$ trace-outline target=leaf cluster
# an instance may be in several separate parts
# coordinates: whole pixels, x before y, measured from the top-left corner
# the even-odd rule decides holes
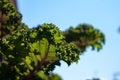
[[[105,42],[104,34],[97,29],[94,29],[92,25],[86,24],[81,24],[79,25],[75,28],[71,27],[67,30],[64,32],[63,31],[63,35],[66,37],[66,41],[69,43],[73,42],[71,43],[73,43],[83,51],[81,52],[85,51],[85,49],[89,46],[91,46],[94,51],[95,47],[98,51],[101,49],[102,49],[102,44],[106,43]]]
[[[28,28],[24,25],[26,24],[21,23],[22,17],[22,16],[16,9],[13,4],[8,1],[10,0],[0,0],[0,30],[1,28],[0,34],[0,38],[1,38],[6,35],[9,34],[18,29],[25,28],[27,29]]]
[[[1,16],[0,29],[0,80],[61,80],[61,78],[55,74],[53,74],[53,70],[54,70],[56,66],[60,66],[62,61],[66,62],[70,67],[71,63],[75,62],[77,63],[80,58],[80,55],[84,52],[87,47],[92,46],[93,48],[97,48],[99,51],[102,47],[102,43],[104,43],[104,35],[98,30],[93,28],[93,26],[87,24],[83,24],[79,25],[75,28],[72,27],[65,31],[64,32],[60,31],[56,25],[51,23],[50,24],[46,23],[39,25],[36,27],[31,29],[27,27],[24,23],[21,22],[21,15],[8,0],[0,0],[0,12]]]

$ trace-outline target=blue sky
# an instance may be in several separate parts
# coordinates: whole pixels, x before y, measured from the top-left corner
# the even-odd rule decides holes
[[[30,27],[34,27],[40,24],[45,23],[52,23],[56,24],[59,28],[61,30],[65,30],[71,26],[75,27],[76,26],[79,24],[83,23],[87,23],[92,25],[96,28],[101,30],[105,35],[106,39],[106,43],[103,47],[103,49],[99,52],[95,51],[91,51],[91,48],[88,48],[88,49],[84,54],[79,57],[82,59],[80,59],[78,64],[73,64],[69,67],[64,63],[62,61],[62,65],[61,67],[57,67],[55,71],[54,72],[59,74],[63,79],[64,80],[83,80],[97,76],[101,78],[101,80],[112,80],[113,76],[114,73],[120,71],[120,42],[119,44],[120,39],[120,35],[117,30],[120,25],[120,0],[18,0],[19,9],[20,11],[23,15],[23,22],[27,24]]]

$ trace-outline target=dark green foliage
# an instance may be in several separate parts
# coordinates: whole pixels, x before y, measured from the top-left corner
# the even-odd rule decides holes
[[[0,80],[61,80],[61,78],[55,74],[52,73],[56,66],[60,66],[61,64],[61,60],[65,62],[69,65],[70,67],[71,63],[75,62],[77,63],[80,58],[80,55],[84,52],[87,47],[92,46],[93,48],[97,48],[99,51],[102,47],[102,43],[104,43],[104,35],[98,30],[93,28],[91,25],[83,24],[75,28],[71,28],[66,31],[63,32],[58,29],[56,25],[51,23],[49,24],[45,23],[36,27],[36,28],[29,29],[25,24],[21,22],[21,15],[8,0],[0,0],[0,16],[1,14],[0,23]]]
[[[1,29],[0,34],[0,38],[8,34],[9,34],[14,31],[18,29],[24,28],[26,27],[22,24],[24,23],[21,23],[22,16],[16,9],[13,4],[8,1],[10,0],[0,0],[0,31]]]
[[[93,51],[96,47],[98,51],[102,48],[102,43],[105,43],[104,36],[105,35],[98,30],[99,29],[94,29],[92,25],[85,24],[81,24],[76,27],[77,28],[70,27],[67,31],[63,32],[63,35],[67,38],[65,38],[68,43],[72,43],[71,42],[75,44],[77,46],[83,51],[85,51],[86,47],[91,46],[92,46]]]

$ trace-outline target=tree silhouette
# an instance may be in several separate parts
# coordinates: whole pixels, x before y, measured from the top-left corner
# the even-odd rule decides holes
[[[50,24],[46,23],[44,23],[36,27],[30,29],[30,28],[23,23],[21,22],[22,18],[22,16],[15,7],[9,0],[0,0],[0,80],[61,80],[61,78],[57,75],[53,73],[53,69],[54,70],[56,66],[60,66],[62,61],[66,62],[69,67],[72,63],[76,62],[77,63],[80,58],[80,55],[85,51],[87,47],[91,46],[94,49],[100,50],[105,40],[104,38],[104,34],[99,31],[98,29],[94,29],[92,25],[86,24],[81,24],[76,27],[77,28],[70,27],[68,30],[64,31],[60,31],[55,24],[51,23]]]

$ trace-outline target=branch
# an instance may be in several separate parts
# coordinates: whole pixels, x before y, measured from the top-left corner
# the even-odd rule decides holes
[[[93,43],[97,42],[99,40],[97,39],[93,40],[87,41],[89,40],[78,42],[80,41],[73,42],[76,46],[81,47],[82,46],[91,45]]]

